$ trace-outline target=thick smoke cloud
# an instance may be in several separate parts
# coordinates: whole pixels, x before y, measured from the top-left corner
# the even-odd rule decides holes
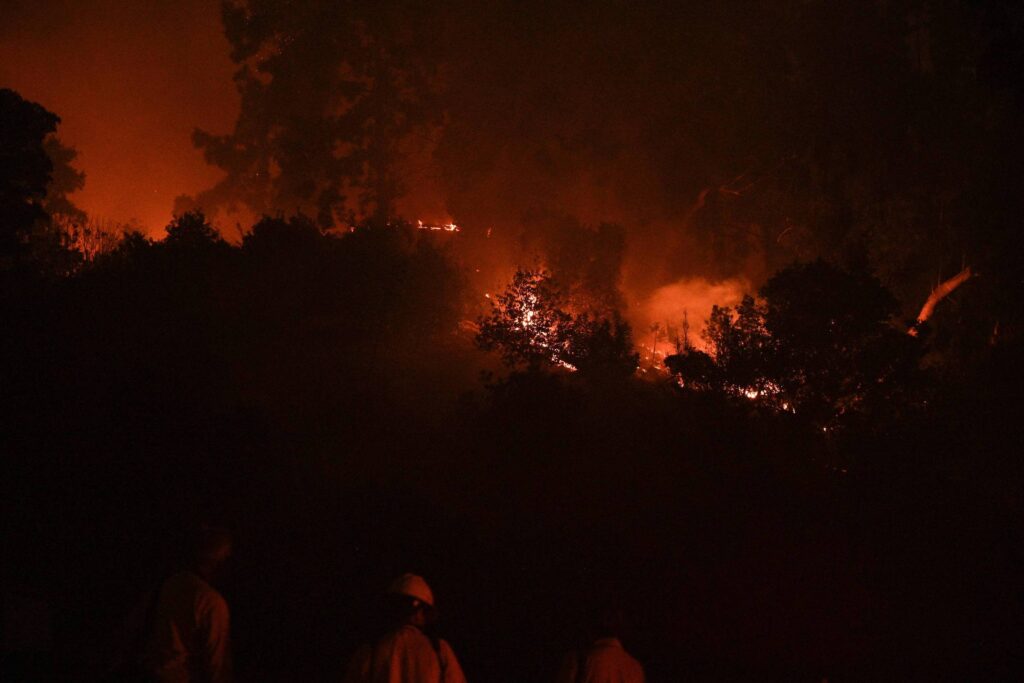
[[[659,341],[663,331],[667,344],[661,344],[661,350],[674,349],[674,344],[687,345],[706,351],[708,346],[702,335],[702,325],[709,317],[714,306],[734,306],[740,302],[744,294],[752,291],[752,283],[744,278],[735,278],[719,281],[712,281],[696,277],[683,279],[656,289],[634,314],[640,344],[653,350],[657,348],[651,326],[660,325],[657,329]]]
[[[1015,139],[1012,109],[1004,105],[1004,82],[984,65],[1002,62],[997,43],[965,29],[1004,14],[994,9],[990,17],[967,4],[936,9],[931,3],[775,2],[752,3],[508,4],[482,15],[466,11],[450,22],[449,119],[435,157],[443,176],[450,214],[470,225],[496,225],[516,236],[536,230],[529,217],[549,213],[569,215],[590,226],[612,221],[625,227],[623,285],[634,323],[645,324],[648,296],[670,283],[702,277],[712,283],[747,280],[753,288],[791,260],[818,257],[872,266],[911,308],[919,302],[940,273],[960,270],[962,258],[978,259],[989,249],[965,226],[988,221],[983,204],[994,210],[1011,196],[995,200],[984,177],[999,178],[986,163],[962,162],[1008,154],[992,137],[988,142],[965,131],[983,129]],[[1019,27],[1021,12],[1007,10],[1006,20]]]

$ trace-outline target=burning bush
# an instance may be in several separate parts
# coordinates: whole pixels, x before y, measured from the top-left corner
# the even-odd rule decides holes
[[[519,269],[507,289],[492,304],[491,314],[479,320],[480,330],[476,340],[481,349],[498,351],[507,367],[537,370],[544,366],[560,367],[590,375],[631,375],[637,367],[638,357],[633,350],[631,328],[616,313],[602,316],[585,311],[574,315],[566,310],[566,297],[547,271]]]

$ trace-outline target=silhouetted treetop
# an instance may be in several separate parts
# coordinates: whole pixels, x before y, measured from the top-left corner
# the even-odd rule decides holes
[[[312,248],[322,244],[324,236],[319,227],[309,218],[300,214],[287,219],[280,217],[263,217],[243,236],[242,245],[243,249],[266,254],[270,256],[287,254],[294,251]]]
[[[68,195],[82,189],[85,185],[85,173],[77,169],[72,165],[78,154],[76,150],[63,144],[59,139],[51,135],[46,139],[44,146],[53,166],[50,183],[47,188],[44,208],[51,218],[66,224],[83,224],[87,219],[85,212],[72,202]]]
[[[543,367],[560,367],[578,371],[588,376],[630,376],[637,368],[638,354],[634,351],[630,326],[614,312],[601,317],[585,310],[574,315],[564,292],[547,271],[519,269],[505,291],[494,298],[490,315],[480,318],[476,342],[481,349],[498,351],[507,366],[535,371]]]
[[[545,270],[520,270],[515,273],[513,280],[501,294],[496,295],[490,315],[480,319],[477,343],[485,350],[498,350],[507,366],[522,365],[535,368],[543,364],[561,360],[564,342],[563,331],[572,318],[564,309],[564,298]]]
[[[202,211],[188,211],[176,217],[166,226],[166,236],[163,242],[169,246],[191,249],[222,246],[227,244],[215,228],[211,225]]]
[[[40,274],[64,275],[74,271],[82,257],[69,247],[69,236],[64,229],[68,221],[84,221],[85,215],[69,201],[66,195],[84,186],[84,175],[71,166],[75,151],[61,144],[53,135],[60,121],[59,117],[38,104],[27,101],[11,89],[0,89],[0,265],[8,267],[17,262]]]
[[[890,292],[868,271],[846,270],[820,260],[808,263],[796,263],[774,275],[760,290],[758,299],[747,295],[737,307],[714,307],[704,334],[711,347],[711,356],[691,349],[666,358],[666,364],[686,388],[720,391],[791,412],[816,425],[829,428],[859,413],[885,411],[894,416],[901,408],[894,399],[904,400],[920,354],[920,345],[894,318],[899,306]]]
[[[45,148],[46,137],[55,131],[60,119],[40,105],[25,100],[12,90],[0,88],[0,258],[11,258],[22,246],[37,223],[47,219],[43,206],[47,188],[52,178],[53,164]]]
[[[222,2],[222,19],[237,68],[236,83],[242,99],[241,113],[233,131],[221,136],[197,129],[192,140],[203,151],[208,162],[223,169],[228,176],[213,188],[179,202],[179,208],[219,208],[241,203],[257,213],[302,210],[324,228],[353,223],[358,218],[371,218],[381,227],[395,217],[394,203],[406,190],[406,179],[400,167],[410,134],[423,132],[442,115],[433,98],[435,87],[427,10],[411,4],[371,3],[361,5],[321,1],[300,3],[260,2]]]

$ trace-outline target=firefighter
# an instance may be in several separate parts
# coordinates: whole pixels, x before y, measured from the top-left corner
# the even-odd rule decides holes
[[[394,580],[387,590],[386,599],[387,610],[386,633],[358,650],[349,665],[344,683],[465,683],[465,676],[451,648],[445,640],[426,634],[425,628],[436,622],[437,615],[433,593],[424,579],[414,574],[406,573]]]
[[[226,530],[215,528],[203,528],[199,534],[194,549],[191,565],[185,570],[174,574],[161,585],[156,600],[142,657],[142,668],[151,680],[163,683],[227,683],[233,679],[229,643],[229,611],[226,601],[212,585],[222,573],[232,550],[231,538]]]
[[[566,655],[556,678],[556,683],[644,683],[645,678],[643,669],[639,662],[626,651],[619,640],[624,620],[621,610],[606,606],[598,611],[589,628],[584,646]]]

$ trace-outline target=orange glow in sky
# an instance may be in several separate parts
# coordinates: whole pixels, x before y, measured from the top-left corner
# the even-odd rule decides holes
[[[218,180],[219,171],[206,165],[200,152],[192,147],[190,136],[195,126],[218,133],[230,131],[238,112],[238,97],[232,82],[233,66],[228,57],[229,45],[222,34],[217,0],[145,0],[80,0],[48,3],[45,9],[33,3],[15,4],[12,21],[0,29],[0,87],[9,87],[62,117],[57,135],[80,152],[75,166],[86,173],[86,187],[72,199],[92,216],[119,221],[138,220],[150,234],[159,235],[170,218],[175,196],[201,190]]]

